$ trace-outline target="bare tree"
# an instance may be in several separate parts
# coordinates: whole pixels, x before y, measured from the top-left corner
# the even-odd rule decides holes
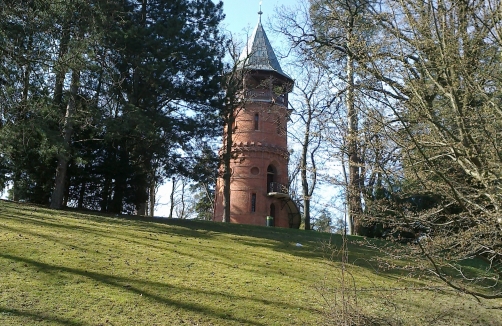
[[[293,128],[289,133],[290,137],[301,146],[300,155],[296,164],[300,179],[301,185],[301,193],[305,230],[311,230],[311,200],[317,184],[318,178],[318,169],[317,164],[322,158],[319,153],[322,148],[323,138],[323,126],[322,122],[324,115],[328,113],[330,108],[330,101],[326,98],[331,96],[330,92],[323,87],[325,84],[325,72],[314,65],[308,60],[302,60],[301,55],[295,65],[299,78],[296,79],[296,99],[289,103],[293,107],[292,116],[296,121],[293,122]]]
[[[181,177],[177,193],[176,205],[175,209],[177,218],[182,219],[186,219],[190,218],[193,212],[193,207],[190,203],[192,200],[192,194],[189,190],[189,179],[185,177]]]
[[[331,97],[343,96],[346,113],[346,150],[348,169],[348,178],[347,191],[349,220],[352,232],[358,235],[361,231],[361,216],[363,211],[361,183],[362,185],[361,167],[365,164],[361,160],[359,144],[360,138],[360,120],[361,110],[355,95],[360,86],[361,74],[358,70],[357,59],[358,53],[366,47],[371,29],[367,16],[369,2],[365,0],[359,1],[340,1],[310,0],[298,9],[290,10],[280,10],[281,24],[278,29],[289,39],[291,46],[328,73],[330,78],[327,82],[332,83],[336,80],[343,85]]]
[[[423,258],[428,264],[426,270],[437,276],[453,288],[479,298],[502,299],[500,280],[502,265],[502,221],[500,213],[502,201],[502,159],[500,141],[502,136],[501,57],[502,4],[498,1],[484,0],[464,2],[450,1],[385,1],[377,3],[358,1],[331,1],[311,0],[301,15],[291,13],[283,15],[284,31],[294,47],[299,47],[334,76],[345,83],[344,94],[347,120],[343,159],[348,161],[348,204],[353,230],[359,234],[370,213],[399,236],[407,229],[416,239],[404,249],[415,259]],[[474,258],[486,261],[486,273],[482,275],[469,275],[461,262]],[[385,186],[383,195],[370,206],[367,198],[377,198],[376,193]],[[344,70],[332,69],[335,63],[343,63]],[[342,124],[336,124],[342,132]]]
[[[502,160],[500,144],[502,117],[500,97],[501,77],[501,3],[497,1],[476,1],[466,2],[444,1],[407,2],[398,1],[387,3],[388,12],[376,12],[381,26],[389,37],[385,43],[359,59],[367,71],[381,81],[382,100],[392,113],[402,136],[396,140],[400,145],[406,182],[400,195],[413,204],[414,213],[410,215],[410,209],[400,211],[400,219],[394,219],[394,224],[419,225],[425,233],[417,243],[416,251],[430,262],[430,271],[454,288],[481,298],[502,298],[502,291],[498,282],[501,276],[502,258],[502,229],[500,215],[502,196],[500,181],[502,177]],[[466,276],[460,262],[475,257],[487,260],[487,275]],[[468,285],[480,282],[490,285],[483,290]],[[428,206],[417,210],[418,200],[428,201]],[[463,281],[454,281],[451,276],[461,276]]]

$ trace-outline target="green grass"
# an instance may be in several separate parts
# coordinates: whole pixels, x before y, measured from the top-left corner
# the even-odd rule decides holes
[[[331,313],[339,311],[337,307],[329,309],[328,305],[339,301],[342,268],[338,258],[330,259],[331,251],[341,245],[341,237],[306,231],[204,222],[172,220],[151,220],[102,216],[70,211],[58,212],[35,206],[0,201],[0,325],[68,325],[73,326],[96,325],[302,325],[341,324]],[[346,270],[356,284],[357,301],[352,304],[366,316],[395,325],[502,325],[501,311],[483,309],[470,298],[445,289],[426,291],[419,288],[443,285],[426,279],[416,280],[394,272],[377,271],[370,261],[378,253],[358,244],[361,238],[350,237],[349,258],[352,263]]]

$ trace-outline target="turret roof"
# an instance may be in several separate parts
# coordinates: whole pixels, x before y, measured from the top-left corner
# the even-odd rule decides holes
[[[260,13],[260,19],[252,35],[249,39],[247,45],[242,52],[239,59],[240,63],[239,64],[240,68],[245,67],[246,69],[257,70],[274,71],[291,80],[291,77],[284,73],[280,65],[278,60],[261,23],[261,10]]]

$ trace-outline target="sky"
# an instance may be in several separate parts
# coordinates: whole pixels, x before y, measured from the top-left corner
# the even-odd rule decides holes
[[[278,50],[286,45],[286,41],[269,27],[273,24],[276,17],[276,9],[282,7],[295,7],[298,0],[264,0],[260,2],[260,0],[223,0],[223,9],[225,17],[221,25],[224,31],[232,33],[236,40],[244,45],[256,26],[259,20],[260,3],[261,3],[262,19],[262,23],[272,46],[278,55]],[[212,0],[215,2],[218,0]]]
[[[260,0],[223,0],[224,5],[223,9],[226,16],[223,22],[224,27],[233,33],[240,33],[244,31],[248,28],[252,30],[256,26],[259,17],[258,12],[260,8]],[[263,14],[262,19],[264,26],[274,18],[276,8],[283,6],[292,6],[296,4],[296,0],[263,0],[261,6]],[[218,0],[212,0],[215,2]],[[270,32],[267,29],[266,32]]]

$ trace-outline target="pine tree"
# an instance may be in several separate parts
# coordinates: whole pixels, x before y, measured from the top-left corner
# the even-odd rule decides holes
[[[0,166],[6,170],[3,182],[14,181],[14,198],[48,204],[57,209],[68,205],[114,212],[139,212],[149,198],[149,189],[163,177],[181,168],[180,153],[191,140],[213,132],[217,116],[213,100],[219,91],[222,51],[218,25],[222,18],[222,3],[215,4],[211,1],[167,0],[130,1],[104,0],[57,2],[41,0],[37,1],[3,1],[0,13],[1,88],[0,119]]]

